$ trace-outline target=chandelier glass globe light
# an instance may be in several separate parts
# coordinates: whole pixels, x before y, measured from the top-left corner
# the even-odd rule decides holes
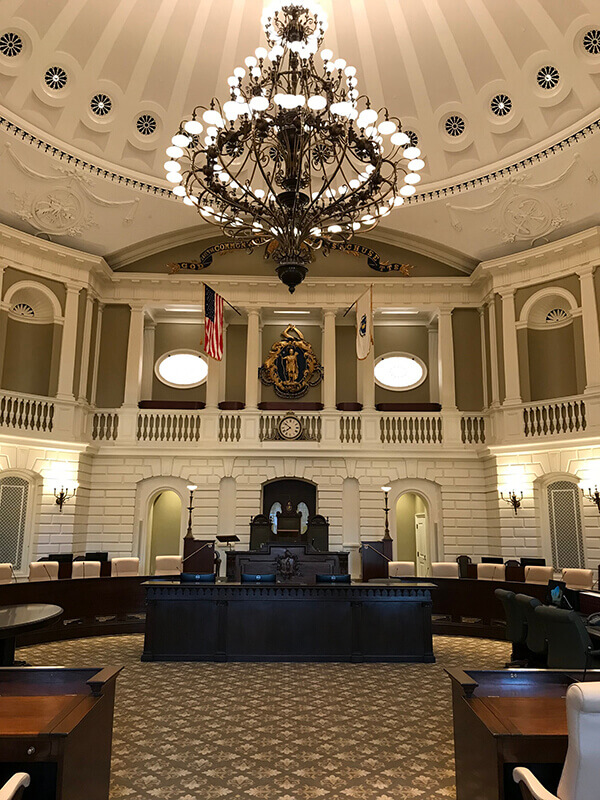
[[[282,281],[292,293],[305,276],[314,250],[322,249],[326,255],[333,245],[346,242],[357,232],[367,232],[415,191],[424,163],[419,149],[412,145],[398,118],[391,116],[386,108],[373,109],[368,97],[359,93],[356,69],[324,48],[317,57],[327,26],[327,16],[314,0],[278,0],[264,10],[262,21],[269,48],[259,47],[228,79],[229,98],[222,103],[214,97],[207,106],[196,106],[190,118],[182,122],[167,151],[167,180],[174,185],[172,192],[187,204],[196,206],[203,219],[218,226],[225,235],[252,248],[266,244]]]

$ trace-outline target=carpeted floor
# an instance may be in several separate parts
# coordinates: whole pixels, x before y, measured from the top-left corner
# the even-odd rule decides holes
[[[455,796],[450,686],[443,667],[501,668],[509,656],[508,644],[479,639],[435,637],[436,665],[276,664],[141,664],[142,635],[53,643],[20,650],[19,655],[33,665],[125,666],[117,682],[113,751],[111,800],[217,800],[401,800],[413,798],[452,800]]]

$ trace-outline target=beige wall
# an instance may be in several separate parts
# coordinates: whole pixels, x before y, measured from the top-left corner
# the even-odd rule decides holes
[[[336,326],[336,402],[357,402],[357,367],[356,344],[356,331],[353,325]]]
[[[395,391],[375,386],[375,403],[428,403],[430,398],[429,387],[429,370],[428,331],[426,326],[400,326],[374,326],[374,350],[375,358],[390,352],[405,352],[411,355],[416,355],[426,364],[428,371],[427,379],[419,386],[414,389],[406,391]]]
[[[226,333],[226,385],[225,400],[232,401],[245,402],[245,384],[247,337],[247,324],[229,324]]]
[[[36,324],[9,318],[7,324],[7,329],[2,376],[2,389],[46,396],[51,393],[52,356],[55,326],[51,324]]]
[[[120,407],[123,402],[126,370],[128,340],[130,320],[130,306],[121,304],[112,304],[104,307],[102,320],[97,385],[96,405],[101,408],[113,408]]]
[[[397,561],[409,561],[416,562],[415,521],[415,514],[426,513],[427,509],[425,504],[421,497],[413,493],[405,493],[398,499],[396,509],[396,540],[397,544],[396,557]]]
[[[176,492],[169,490],[162,492],[153,503],[152,512],[150,560],[147,569],[153,573],[155,568],[155,559],[157,555],[179,555],[180,551],[181,523],[181,499]]]
[[[545,330],[528,329],[529,370],[532,401],[557,398],[578,394],[576,367],[574,349],[573,324],[558,328]]]
[[[455,308],[452,317],[454,357],[455,363],[455,379],[456,401],[457,408],[462,411],[478,411],[483,409],[483,373],[481,339],[481,326],[479,312],[477,308]]]
[[[23,281],[33,281],[44,285],[50,289],[57,297],[62,310],[62,315],[64,313],[66,298],[66,289],[64,284],[58,281],[46,278],[37,274],[22,271],[11,267],[7,267],[4,272],[2,283],[2,291],[4,296],[9,288],[14,284]]]
[[[199,353],[203,353],[203,338],[204,334],[203,325],[199,323],[157,323],[155,333],[155,344],[153,365],[152,400],[187,401],[204,402],[206,398],[206,382],[197,387],[188,389],[179,389],[168,386],[158,379],[154,372],[154,366],[159,357],[172,350],[183,349],[193,350]]]
[[[287,321],[280,324],[271,324],[263,326],[262,341],[262,363],[266,358],[273,344],[281,338],[281,335],[287,326]],[[302,333],[304,337],[310,344],[319,361],[321,361],[321,336],[322,334],[320,325],[309,325],[301,323],[294,323]],[[308,392],[301,398],[298,399],[302,402],[321,402],[321,396],[322,384],[315,387],[309,388]],[[282,398],[277,396],[272,386],[261,386],[261,401],[281,401]],[[295,401],[288,401],[292,403]]]

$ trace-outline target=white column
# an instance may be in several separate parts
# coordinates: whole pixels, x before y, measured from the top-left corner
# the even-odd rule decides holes
[[[429,390],[430,402],[435,403],[439,403],[439,380],[438,357],[438,332],[437,328],[430,325],[428,328],[428,347],[429,377]]]
[[[449,411],[456,410],[454,352],[452,322],[452,311],[448,309],[440,309],[438,316],[438,351],[440,400],[443,411]]]
[[[227,338],[228,324],[224,319],[223,326],[223,358],[220,363],[219,378],[219,396],[221,400],[226,400],[226,383],[227,361]]]
[[[493,295],[488,305],[488,320],[490,348],[490,372],[491,394],[491,407],[494,408],[499,405],[499,385],[498,362],[497,334],[495,304]]]
[[[219,401],[221,362],[218,361],[208,356],[208,372],[206,384],[206,408],[216,409]]]
[[[93,371],[90,398],[91,403],[95,406],[97,398],[97,390],[99,363],[100,347],[101,343],[104,303],[99,302],[98,306],[94,350],[92,369]]]
[[[334,410],[336,407],[336,312],[333,310],[325,310],[323,324],[323,363],[324,367],[323,388],[323,401],[325,410]]]
[[[61,348],[58,379],[57,399],[74,400],[73,386],[78,320],[79,287],[73,286],[67,286],[67,290]]]
[[[372,411],[375,407],[375,393],[374,370],[374,345],[372,345],[368,355],[364,360],[358,360],[357,369],[358,391],[358,398],[365,411]]]
[[[586,372],[586,393],[596,392],[600,391],[600,338],[598,322],[598,314],[593,273],[594,269],[592,265],[589,265],[578,271],[580,281],[581,291],[582,322]]]
[[[94,297],[88,287],[87,294],[84,324],[82,340],[82,350],[78,394],[78,401],[86,402],[88,376],[91,357],[91,335],[93,311]]]
[[[137,407],[140,397],[144,341],[144,306],[131,306],[127,354],[127,363],[123,406]]]
[[[489,404],[488,392],[487,369],[487,354],[485,322],[485,306],[483,306],[478,309],[480,320],[481,355],[482,361],[482,388],[483,408],[487,408]]]
[[[154,363],[156,323],[151,319],[146,319],[144,327],[143,350],[142,380],[141,387],[141,399],[148,400],[152,399],[152,392],[154,372]]]
[[[250,309],[248,313],[247,336],[246,363],[246,379],[245,402],[246,408],[257,409],[259,386],[258,371],[261,352],[260,316],[258,309]]]
[[[505,395],[504,405],[518,404],[522,402],[520,391],[520,382],[518,348],[516,325],[514,297],[514,289],[501,290],[502,304],[503,342],[504,355]]]

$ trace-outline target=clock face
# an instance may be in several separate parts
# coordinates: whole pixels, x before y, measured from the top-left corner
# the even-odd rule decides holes
[[[282,419],[279,424],[279,432],[282,438],[288,440],[294,440],[298,438],[302,432],[302,428],[300,420],[293,416],[287,416]]]

